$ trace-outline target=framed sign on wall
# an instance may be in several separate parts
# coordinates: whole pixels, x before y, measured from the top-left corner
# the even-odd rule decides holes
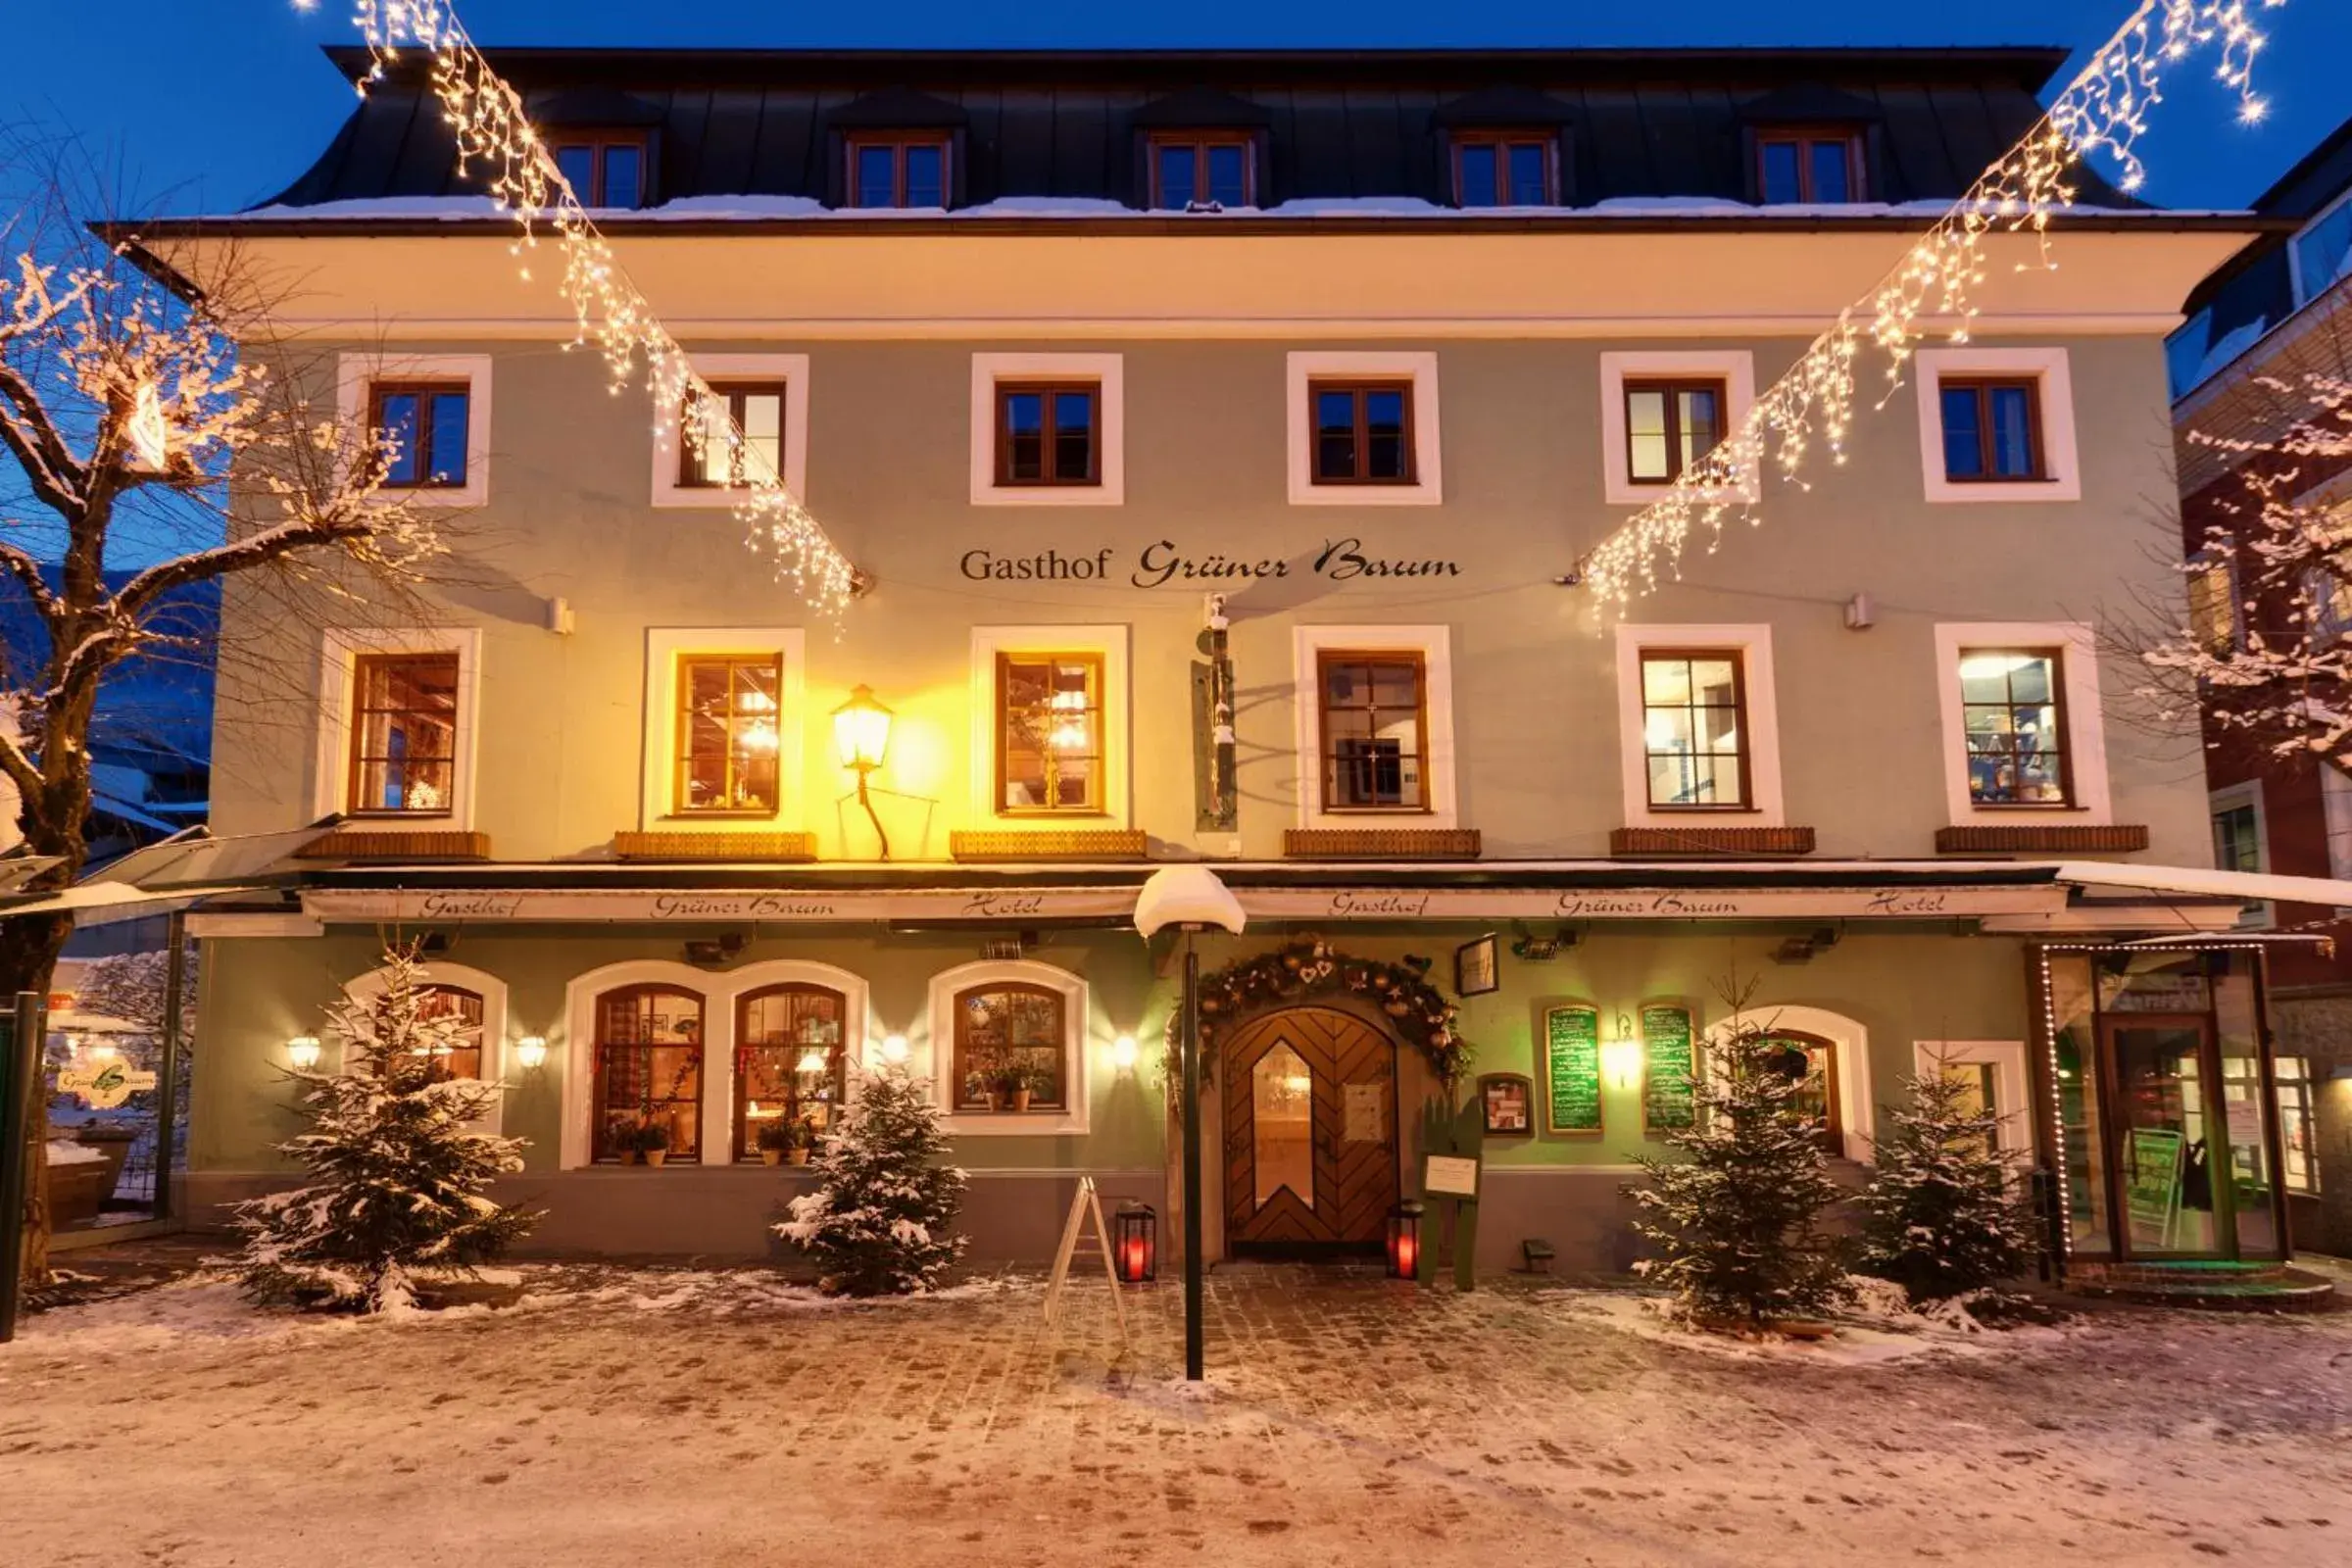
[[[1543,1084],[1546,1131],[1556,1135],[1596,1136],[1602,1132],[1599,1008],[1587,1004],[1567,1004],[1546,1008],[1544,1016]]]
[[[1681,1003],[1651,1003],[1641,1007],[1640,1024],[1644,1078],[1642,1100],[1645,1134],[1691,1127],[1695,1118],[1695,1094],[1693,1080],[1696,1067],[1691,1010]]]
[[[1489,933],[1457,948],[1455,956],[1455,987],[1457,994],[1463,997],[1492,993],[1499,989],[1498,964],[1498,939],[1496,934]]]
[[[1497,1072],[1480,1077],[1479,1085],[1484,1130],[1488,1135],[1530,1136],[1535,1132],[1533,1082],[1523,1075]]]

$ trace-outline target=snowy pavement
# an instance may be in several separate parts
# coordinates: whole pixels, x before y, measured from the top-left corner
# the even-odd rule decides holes
[[[830,1303],[767,1275],[526,1266],[521,1301],[387,1322],[317,1321],[253,1311],[218,1283],[185,1282],[36,1316],[0,1355],[0,1469],[9,1498],[0,1564],[315,1567],[320,1564],[700,1568],[701,1564],[1502,1564],[1854,1565],[1941,1559],[1983,1565],[2352,1562],[2352,1315],[2298,1319],[2110,1309],[2053,1328],[1972,1336],[1856,1330],[1824,1347],[1735,1348],[1669,1330],[1632,1295],[1518,1282],[1466,1297],[1357,1274],[1248,1268],[1211,1277],[1208,1389],[1178,1381],[1180,1296],[1170,1283],[1129,1295],[1139,1348],[1121,1357],[1102,1283],[1081,1284],[1058,1336],[1043,1335],[1038,1282],[994,1277],[924,1301]]]

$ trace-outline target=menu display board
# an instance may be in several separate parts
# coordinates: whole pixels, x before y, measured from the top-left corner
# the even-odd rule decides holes
[[[1644,1066],[1643,1111],[1645,1132],[1689,1128],[1694,1122],[1694,1087],[1692,1081],[1695,1069],[1692,1023],[1689,1008],[1679,1004],[1651,1004],[1641,1008],[1640,1025]]]
[[[1596,1135],[1602,1131],[1599,1009],[1583,1004],[1547,1008],[1544,1017],[1544,1084],[1546,1130],[1552,1134]]]
[[[2180,1131],[2165,1128],[2133,1128],[2128,1134],[2125,1199],[2132,1239],[2136,1246],[2158,1250],[2171,1248],[2180,1205],[2184,1137]]]

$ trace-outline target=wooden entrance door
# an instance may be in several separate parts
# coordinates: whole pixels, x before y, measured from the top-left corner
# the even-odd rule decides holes
[[[1222,1056],[1228,1241],[1236,1255],[1378,1250],[1384,1243],[1387,1213],[1398,1195],[1395,1044],[1376,1028],[1345,1012],[1312,1006],[1284,1009],[1236,1030]]]

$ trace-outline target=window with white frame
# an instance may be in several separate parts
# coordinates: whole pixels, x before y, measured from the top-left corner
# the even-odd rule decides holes
[[[1916,355],[1917,394],[1926,499],[1936,503],[2076,501],[2082,497],[2068,354],[2063,348],[1972,347],[1924,349]]]
[[[1418,351],[1318,351],[1290,353],[1287,360],[1288,494],[1291,505],[1441,505],[1443,496],[1437,355]]]
[[[1936,672],[1948,808],[1954,824],[2015,823],[2023,812],[2069,813],[2077,821],[2096,825],[2111,821],[2094,629],[2081,623],[1939,623],[1936,629]]]
[[[1130,818],[1128,627],[1120,626],[976,626],[972,632],[973,792],[984,817],[1010,824],[1033,820],[1042,825],[1087,817],[1089,826],[1126,827]]]
[[[1682,350],[1603,353],[1600,357],[1604,495],[1610,504],[1646,505],[1740,428],[1753,403],[1753,355],[1746,351]],[[1756,475],[1747,471],[1737,485],[1711,487],[1705,492],[1729,500],[1754,500]]]
[[[1298,754],[1299,760],[1299,825],[1311,828],[1363,827],[1367,817],[1411,818],[1401,826],[1439,828],[1458,826],[1455,791],[1449,627],[1400,625],[1308,625],[1295,630]]]
[[[1785,826],[1770,626],[1758,624],[1707,625],[1620,624],[1617,630],[1621,764],[1627,826],[1688,826],[1711,816],[1731,816],[1742,825]]]
[[[806,354],[694,354],[689,361],[716,396],[707,410],[699,444],[684,427],[653,445],[652,504],[661,508],[733,508],[741,503],[746,487],[756,481],[776,477],[796,499],[807,500],[809,360]]]
[[[971,356],[970,502],[977,506],[1120,506],[1124,499],[1123,356],[1098,353],[981,353]]]
[[[2034,1141],[2024,1042],[2020,1041],[1914,1041],[1914,1072],[1923,1078],[1939,1070],[1959,1087],[1958,1104],[1966,1113],[1995,1117],[1995,1151],[2021,1160],[2031,1159]]]
[[[740,830],[764,824],[798,825],[801,816],[805,698],[804,632],[792,627],[655,628],[647,631],[641,825],[648,828]]]
[[[439,1059],[432,1064],[435,1079],[471,1079],[497,1084],[508,1071],[507,1049],[508,987],[498,976],[466,966],[435,959],[421,968],[418,1010],[421,1020],[449,1020],[451,1027],[440,1033]],[[382,996],[388,979],[388,971],[378,968],[352,980],[344,989],[351,1003],[366,1007]],[[502,1122],[505,1095],[495,1096],[478,1125],[482,1131],[497,1132]],[[345,1070],[357,1067],[356,1054],[346,1051]]]
[[[314,773],[313,815],[365,818],[371,829],[468,830],[472,823],[479,710],[479,631],[471,628],[330,630],[323,639],[319,669],[320,722]]]
[[[337,406],[340,422],[357,443],[375,442],[386,455],[387,468],[379,493],[411,505],[466,507],[483,505],[489,499],[491,357],[486,355],[422,355],[377,356],[343,354],[337,364]]]
[[[1068,970],[1034,960],[992,960],[958,966],[934,976],[929,985],[929,1046],[935,1096],[952,1132],[980,1135],[1083,1133],[1087,1130],[1091,1013],[1087,982]]]

